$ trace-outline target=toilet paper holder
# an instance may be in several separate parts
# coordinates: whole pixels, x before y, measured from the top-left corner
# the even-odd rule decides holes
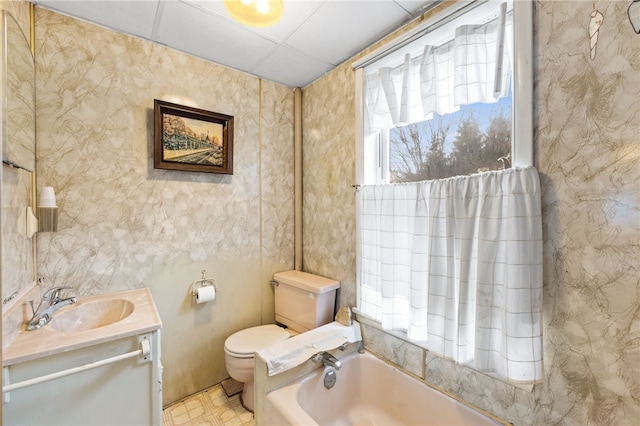
[[[201,272],[202,278],[198,280],[193,281],[191,288],[191,294],[196,297],[198,287],[213,286],[215,293],[218,293],[217,285],[217,281],[213,278],[206,278],[206,269],[202,269]]]

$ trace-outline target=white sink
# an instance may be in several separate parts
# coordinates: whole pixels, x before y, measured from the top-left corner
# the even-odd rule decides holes
[[[44,326],[56,331],[68,333],[99,328],[118,322],[128,317],[134,311],[134,305],[131,301],[124,299],[104,299],[106,300],[81,301],[76,304],[65,307],[56,312],[48,325]]]

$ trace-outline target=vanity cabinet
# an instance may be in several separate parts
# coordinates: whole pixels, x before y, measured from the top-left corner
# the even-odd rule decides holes
[[[88,426],[92,425],[125,426],[162,425],[162,408],[161,321],[149,289],[145,288],[108,294],[79,298],[77,303],[58,309],[48,324],[37,330],[25,331],[25,324],[28,320],[19,309],[10,310],[3,317],[3,352],[3,424],[7,425]],[[27,295],[18,306],[24,306],[32,296]]]
[[[3,412],[3,425],[80,425],[84,426],[93,425],[158,425],[162,425],[162,394],[160,351],[160,330],[40,358],[7,366],[4,371],[5,382],[15,383],[83,366],[139,350],[143,339],[149,342],[149,355],[129,358],[42,383],[5,393]]]

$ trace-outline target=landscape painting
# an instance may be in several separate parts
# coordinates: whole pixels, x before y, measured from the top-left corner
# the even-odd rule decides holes
[[[164,169],[228,174],[232,174],[233,117],[228,115],[221,114],[158,100],[154,100],[155,141],[154,168]]]

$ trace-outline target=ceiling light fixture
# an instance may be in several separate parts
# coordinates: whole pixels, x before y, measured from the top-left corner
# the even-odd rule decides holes
[[[258,28],[271,26],[278,22],[282,15],[284,7],[283,0],[224,0],[224,4],[227,11],[234,19],[243,24]]]

